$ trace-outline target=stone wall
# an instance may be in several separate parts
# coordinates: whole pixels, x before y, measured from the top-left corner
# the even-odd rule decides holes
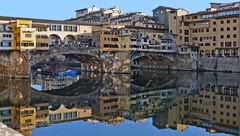
[[[240,59],[238,58],[220,58],[212,57],[208,57],[202,56],[204,57],[199,57],[198,62],[198,69],[204,71],[211,71],[228,72],[240,72]]]
[[[0,58],[3,60],[7,61],[7,63],[2,62],[1,64],[0,62],[0,76],[12,78],[12,77],[17,78],[28,78],[28,53],[26,52],[13,51],[5,53],[1,52],[0,54]]]
[[[110,68],[109,66],[107,70],[104,70],[112,73],[130,73],[131,69],[130,65],[131,65],[130,57],[129,52],[102,52],[101,54],[101,58],[105,60],[108,63],[106,64],[110,64]]]

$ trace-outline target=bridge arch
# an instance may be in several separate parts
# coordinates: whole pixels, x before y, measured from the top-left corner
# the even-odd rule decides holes
[[[131,58],[132,64],[133,67],[137,67],[141,66],[139,67],[150,68],[155,68],[162,67],[162,68],[166,66],[168,67],[172,65],[173,65],[175,60],[174,55],[167,55],[163,53],[134,53],[136,54],[131,54]]]
[[[50,46],[51,45],[57,45],[62,43],[62,40],[60,36],[56,34],[51,34],[49,37]]]
[[[66,56],[64,57],[66,58],[61,61],[65,61],[70,64],[71,63],[73,63],[75,65],[79,63],[79,67],[80,65],[82,70],[90,71],[109,72],[112,70],[112,64],[108,60],[104,59],[99,56],[100,51],[94,48],[80,48],[73,46],[53,46],[55,47],[50,47],[50,50],[47,52],[37,53],[36,51],[36,54],[32,56],[31,65],[33,66],[37,64],[41,64],[40,65],[47,60],[60,56]]]
[[[70,44],[75,44],[76,42],[76,36],[72,35],[66,35],[63,40],[63,41],[65,45]]]

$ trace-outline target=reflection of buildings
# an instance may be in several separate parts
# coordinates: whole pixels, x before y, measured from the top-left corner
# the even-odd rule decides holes
[[[200,84],[200,90],[199,94],[195,95],[184,96],[178,95],[174,104],[165,111],[157,114],[153,118],[153,125],[159,128],[172,128],[181,131],[185,130],[187,126],[185,125],[191,125],[206,128],[208,132],[214,133],[218,132],[222,132],[236,135],[240,135],[240,120],[239,115],[240,111],[239,104],[239,94],[240,92],[238,87],[234,87],[218,85],[219,86],[209,85],[204,85]]]
[[[25,116],[15,111],[20,108],[12,107],[0,108],[0,121],[12,126],[21,126],[28,126],[28,128],[34,128],[34,124],[38,127],[42,127],[52,123],[58,123],[75,120],[88,119],[93,123],[98,121],[110,124],[116,124],[121,123],[126,119],[132,120],[138,122],[143,122],[148,118],[152,118],[154,126],[160,129],[170,128],[175,130],[182,131],[186,130],[189,125],[205,128],[209,132],[214,133],[223,132],[236,135],[240,135],[240,115],[239,98],[240,92],[239,88],[240,74],[235,74],[207,73],[205,78],[204,73],[180,72],[172,72],[168,73],[164,72],[159,74],[157,72],[153,74],[147,72],[138,76],[135,75],[129,84],[129,76],[112,77],[108,75],[105,75],[100,78],[94,74],[91,76],[91,79],[99,78],[99,80],[94,80],[93,85],[94,83],[105,82],[97,85],[99,88],[91,86],[96,92],[90,95],[86,95],[84,100],[81,99],[71,98],[79,95],[82,98],[86,94],[82,94],[58,97],[52,93],[53,97],[49,96],[50,101],[46,99],[49,103],[43,103],[33,104],[33,108],[26,109],[29,115]],[[87,75],[83,74],[81,83],[85,84],[90,81]],[[86,105],[91,107],[82,108],[81,106],[71,107],[65,105]],[[27,128],[21,127],[22,132],[27,132]],[[49,105],[59,105],[49,109]],[[63,102],[63,98],[69,99],[67,102]],[[36,108],[36,112],[30,112],[30,110]],[[41,94],[45,92],[36,92],[36,94]],[[31,119],[31,122],[26,120]],[[34,115],[35,120],[32,119]],[[45,95],[50,95],[46,93]]]
[[[48,125],[49,123],[49,112],[48,103],[42,103],[38,104],[34,104],[34,107],[36,107],[36,127],[43,127]]]
[[[130,99],[128,95],[114,95],[110,96],[100,96],[99,101],[99,105],[96,105],[96,109],[94,114],[97,119],[108,123],[111,124],[117,124],[123,121],[124,120],[123,115],[127,113],[128,113],[129,109],[129,101]]]
[[[21,133],[25,135],[30,135],[32,133],[32,129],[35,128],[36,128],[36,109],[33,107],[17,107],[16,110],[16,114],[15,119],[16,123],[17,123],[15,127],[16,127],[16,131],[17,130]]]
[[[131,94],[131,112],[132,114],[130,118],[134,120],[136,120],[149,117],[164,110],[167,106],[173,102],[176,96],[176,90],[174,89],[167,89],[165,90],[160,90],[145,92],[135,94]]]
[[[208,84],[209,85],[200,85],[200,91],[199,95],[194,97],[190,97],[189,101],[191,105],[190,106],[189,113],[185,116],[187,116],[184,122],[197,126],[203,127],[210,131],[210,132],[214,132],[213,129],[217,132],[224,132],[232,134],[239,135],[240,133],[240,121],[239,116],[240,118],[239,98],[240,92],[239,87],[228,86],[218,85],[217,86]]]
[[[49,123],[56,123],[75,120],[91,118],[92,116],[92,111],[91,107],[71,108],[66,108],[65,106],[61,105],[58,107],[56,107],[49,109],[49,104],[47,103],[37,103],[39,104],[34,104],[33,107],[6,107],[0,108],[0,122],[1,122],[15,129],[21,133],[25,135],[29,135],[32,133],[32,129],[40,127],[44,127],[49,125]]]
[[[8,125],[13,121],[14,121],[15,112],[15,108],[13,107],[3,107],[5,108],[0,108],[0,122],[4,123],[4,124]]]
[[[41,90],[50,90],[59,89],[69,86],[78,81],[78,77],[77,76],[75,77],[62,76],[54,77],[48,76],[38,75],[36,78],[36,84],[41,85]]]
[[[3,107],[5,108],[0,108],[0,122],[1,122],[15,129],[21,133],[25,135],[29,135],[32,133],[32,129],[35,128],[36,128],[36,124],[35,120],[36,112],[35,108],[29,107]]]
[[[72,108],[74,107],[70,108],[66,107],[63,105],[59,105],[61,106],[54,107],[50,109],[49,114],[49,120],[52,124],[53,123],[61,122],[74,120],[86,118],[90,118],[92,115],[92,109],[90,107],[78,108]]]

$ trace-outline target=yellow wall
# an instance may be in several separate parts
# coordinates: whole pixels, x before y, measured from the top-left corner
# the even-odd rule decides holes
[[[32,21],[30,20],[17,20],[14,22],[12,22],[12,26],[14,35],[14,49],[17,50],[24,50],[35,49],[36,47],[36,35],[35,33],[36,29],[32,28]]]

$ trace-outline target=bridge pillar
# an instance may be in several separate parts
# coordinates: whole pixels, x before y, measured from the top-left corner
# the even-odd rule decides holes
[[[29,78],[28,71],[29,73],[29,63],[28,59],[29,57],[28,52],[10,51],[0,51],[0,76],[11,78]]]
[[[30,88],[29,80],[27,79],[16,80],[12,79],[0,78],[0,105],[4,103],[4,102],[8,102],[15,106],[18,106],[25,105],[29,104],[30,100],[29,99],[30,94],[29,93],[29,86]]]
[[[105,72],[120,73],[130,73],[131,69],[131,66],[130,53],[126,51],[122,52],[102,52],[101,54],[101,58],[102,58],[107,61],[110,65],[111,66],[104,66],[104,70]]]

